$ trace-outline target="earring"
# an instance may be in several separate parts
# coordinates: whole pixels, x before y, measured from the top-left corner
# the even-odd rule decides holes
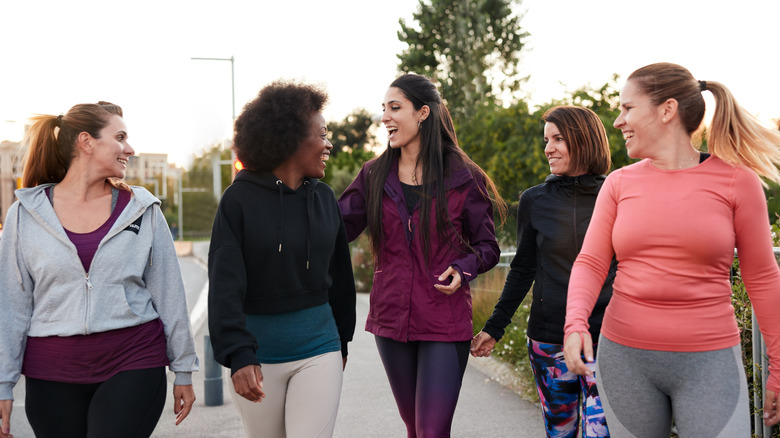
[[[662,121],[664,123],[666,123],[667,119],[665,118],[663,118]]]
[[[418,128],[422,127],[421,126],[421,121],[418,121]]]

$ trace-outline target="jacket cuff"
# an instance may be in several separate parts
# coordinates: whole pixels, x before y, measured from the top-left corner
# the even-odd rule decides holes
[[[342,341],[341,344],[341,351],[342,357],[347,357],[348,355],[348,341]]]
[[[483,331],[492,337],[496,342],[500,341],[504,334],[504,330],[489,324],[486,324],[484,328],[481,330]]]
[[[173,385],[192,385],[192,373],[190,372],[176,372],[174,381]]]
[[[231,376],[240,369],[246,366],[251,365],[261,365],[257,359],[253,350],[248,348],[244,348],[233,352],[230,356],[230,360]]]
[[[469,275],[464,275],[464,272],[462,268],[457,264],[453,263],[451,266],[457,271],[461,278],[461,286],[463,286],[468,285],[471,280],[473,280],[473,276]]]
[[[0,383],[0,400],[13,400],[13,391],[14,385],[11,383]]]

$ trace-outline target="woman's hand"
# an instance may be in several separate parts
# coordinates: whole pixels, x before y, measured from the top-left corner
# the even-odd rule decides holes
[[[13,400],[0,400],[0,422],[2,423],[0,429],[0,438],[13,438],[13,435],[10,434],[10,423],[11,413],[13,406]]]
[[[260,402],[265,395],[262,389],[263,385],[263,377],[260,365],[247,365],[234,373],[231,378],[233,383],[235,392],[241,396],[252,402]]]
[[[778,393],[770,390],[766,390],[765,393],[764,408],[764,412],[763,416],[764,420],[764,424],[768,426],[772,426],[780,422],[780,416],[778,410]]]
[[[470,353],[475,357],[486,357],[490,356],[491,352],[495,345],[497,341],[491,336],[483,331],[481,331],[472,339]]]
[[[179,425],[189,414],[196,398],[193,387],[192,385],[174,385],[173,391],[174,403],[174,412],[176,416],[176,420],[175,425]]]
[[[592,341],[589,333],[585,332],[573,332],[565,340],[563,349],[565,362],[568,370],[574,374],[592,376],[594,372],[582,361],[582,355],[584,355],[587,362],[594,363]]]
[[[452,280],[449,285],[436,284],[433,286],[443,293],[447,295],[452,295],[455,291],[459,289],[461,285],[461,277],[457,270],[454,267],[450,266],[447,270],[438,277],[438,281],[443,281],[452,276]]]

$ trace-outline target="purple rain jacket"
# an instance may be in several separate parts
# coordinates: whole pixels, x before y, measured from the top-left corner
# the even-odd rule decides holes
[[[498,263],[500,251],[495,235],[492,204],[488,197],[484,182],[464,167],[453,170],[451,177],[446,179],[448,212],[455,229],[474,250],[469,250],[449,231],[449,241],[441,241],[436,230],[435,214],[431,214],[430,235],[430,265],[426,263],[422,241],[419,237],[420,215],[419,204],[409,216],[398,174],[397,160],[388,174],[384,187],[382,228],[383,242],[375,267],[366,330],[376,335],[402,342],[413,341],[437,341],[444,342],[467,341],[472,338],[472,308],[469,282]],[[372,161],[363,166],[356,178],[341,196],[339,202],[349,241],[353,240],[367,227],[367,178]],[[462,286],[449,296],[436,289],[433,284],[441,283],[438,278],[451,265],[461,272]]]

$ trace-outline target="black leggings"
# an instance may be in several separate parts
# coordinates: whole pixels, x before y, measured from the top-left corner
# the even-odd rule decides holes
[[[77,384],[56,382],[26,378],[26,391],[25,408],[28,420],[37,438],[57,437],[62,438],[92,438],[103,437],[132,438],[149,437],[155,428],[165,404],[167,382],[164,367],[147,369],[123,371],[103,382],[91,384]]]

